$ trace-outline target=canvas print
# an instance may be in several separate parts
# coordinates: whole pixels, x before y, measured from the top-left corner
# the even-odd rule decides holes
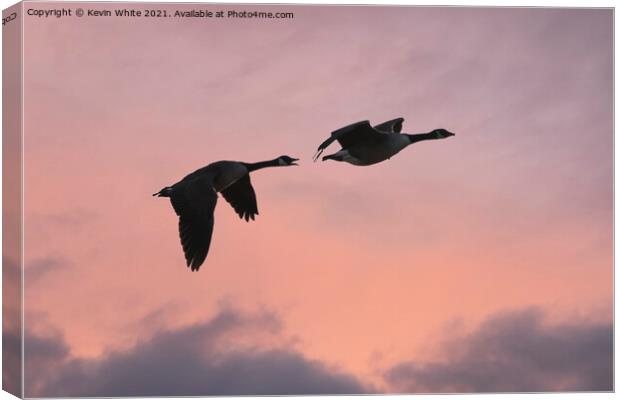
[[[3,14],[3,389],[21,397],[65,397],[556,392],[613,392],[613,10],[604,8],[555,8],[275,5],[210,3],[26,2],[7,8]]]

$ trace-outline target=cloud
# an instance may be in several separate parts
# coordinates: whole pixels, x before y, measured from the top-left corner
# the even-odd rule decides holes
[[[2,256],[2,277],[3,283],[2,290],[3,331],[9,330],[14,331],[21,329],[21,319],[22,277],[22,272],[19,262],[9,257]]]
[[[60,397],[71,396],[167,396],[328,394],[365,393],[369,391],[354,377],[318,361],[310,360],[295,350],[281,346],[271,348],[250,343],[244,344],[243,338],[252,338],[265,332],[276,333],[280,328],[280,320],[270,312],[249,316],[233,310],[224,310],[206,322],[176,330],[162,331],[124,352],[113,352],[97,359],[67,358],[66,346],[60,337],[30,340],[40,351],[35,358],[27,358],[27,395]]]
[[[68,347],[60,335],[40,336],[30,334],[26,336],[26,395],[59,397],[126,396],[187,396],[337,394],[375,393],[376,389],[363,383],[357,378],[323,362],[312,360],[285,344],[259,344],[256,339],[266,334],[281,337],[281,321],[273,313],[244,314],[234,309],[223,309],[211,319],[201,323],[173,330],[162,330],[125,351],[111,352],[99,358],[88,359],[72,357]],[[536,308],[521,311],[498,313],[484,322],[472,333],[443,343],[441,357],[436,361],[421,363],[409,361],[394,365],[384,375],[387,391],[403,393],[593,391],[613,391],[612,324],[582,321],[552,325],[545,323],[543,313]]]
[[[20,331],[3,329],[2,336],[2,389],[19,397],[21,393],[21,336]]]
[[[444,361],[424,363],[406,362],[396,365],[385,374],[385,378],[395,392],[428,392],[534,392],[557,391],[613,391],[613,326],[609,323],[568,323],[550,326],[543,323],[543,313],[535,308],[524,311],[501,313],[490,318],[470,335],[450,341],[445,349],[449,350]]]
[[[49,274],[49,273],[69,266],[70,262],[60,257],[51,256],[49,257],[44,257],[38,258],[28,263],[25,270],[24,277],[26,284],[31,284],[39,281],[43,277]]]
[[[27,334],[24,338],[24,384],[27,389],[26,393],[40,393],[41,388],[45,383],[42,379],[38,379],[43,371],[49,371],[53,370],[65,360],[69,355],[69,348],[63,340],[57,334],[48,336],[43,336],[32,334]]]
[[[3,281],[2,306],[3,313],[2,336],[2,381],[3,389],[16,395],[21,394],[21,302],[21,271],[19,263],[10,257],[3,256],[2,261],[2,277]]]

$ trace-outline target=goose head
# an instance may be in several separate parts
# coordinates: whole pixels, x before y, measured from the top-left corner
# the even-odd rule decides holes
[[[284,155],[277,158],[278,164],[280,166],[297,166],[296,161],[299,161],[299,159],[290,157],[286,155]]]
[[[437,139],[441,139],[446,138],[451,136],[455,136],[455,134],[445,129],[441,128],[431,131],[431,134]]]

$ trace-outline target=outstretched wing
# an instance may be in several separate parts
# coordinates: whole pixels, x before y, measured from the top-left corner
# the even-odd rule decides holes
[[[245,176],[236,181],[236,182],[220,192],[226,200],[234,209],[240,218],[244,219],[249,222],[250,217],[253,221],[258,213],[256,196],[250,180],[250,175],[246,174]]]
[[[382,132],[395,133],[400,133],[402,130],[402,125],[404,121],[404,118],[395,118],[397,119],[390,120],[375,126],[374,129],[375,129]]]
[[[203,177],[180,182],[173,187],[170,194],[171,203],[176,213],[179,217],[179,234],[187,265],[192,271],[198,270],[205,260],[209,250],[212,236],[214,221],[214,211],[217,201],[217,193],[213,190],[211,178]]]
[[[371,126],[368,120],[362,121],[344,127],[332,132],[330,137],[319,146],[313,160],[316,161],[323,151],[332,143],[337,140],[343,148],[346,148],[361,142],[371,143],[379,140],[383,137],[384,133],[378,131]]]

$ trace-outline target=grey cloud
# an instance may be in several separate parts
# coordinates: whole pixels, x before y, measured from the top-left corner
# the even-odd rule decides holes
[[[19,263],[9,257],[3,256],[2,261],[2,277],[3,281],[2,308],[3,312],[2,341],[2,385],[3,389],[18,396],[21,392],[21,335],[21,271]]]
[[[21,391],[21,335],[20,331],[3,329],[2,336],[2,389],[19,397]]]
[[[13,329],[21,325],[21,293],[22,295],[21,268],[19,262],[9,257],[2,256],[2,271],[3,291],[2,296],[3,318],[3,328],[9,326]]]
[[[57,257],[43,257],[34,260],[27,264],[24,274],[25,283],[30,284],[37,281],[44,276],[53,271],[64,268],[69,266],[69,262],[63,258]]]
[[[248,316],[232,310],[225,310],[207,322],[177,330],[160,332],[125,352],[110,353],[100,359],[65,359],[64,345],[60,343],[53,344],[48,341],[33,342],[47,351],[36,359],[29,360],[27,395],[60,397],[71,396],[169,396],[322,394],[367,393],[368,389],[352,376],[329,367],[323,363],[309,359],[290,348],[235,347],[227,340],[238,331],[252,334],[258,331],[276,332],[281,328],[278,318],[269,312],[255,316]],[[53,366],[49,360],[59,360]]]
[[[611,323],[577,323],[548,326],[543,321],[544,314],[535,308],[524,311],[498,314],[487,320],[471,335],[452,340],[446,347],[449,351],[444,361],[426,363],[406,362],[396,365],[386,373],[385,378],[395,392],[534,392],[557,391],[613,391],[613,329]]]
[[[313,360],[286,346],[263,348],[255,344],[239,347],[236,335],[264,333],[280,334],[281,322],[274,314],[266,312],[256,315],[247,315],[228,308],[208,321],[178,330],[161,331],[124,352],[112,352],[99,359],[81,359],[70,357],[68,348],[60,336],[41,337],[26,335],[26,396],[167,396],[334,394],[375,393],[374,387],[362,384],[357,378],[319,361]],[[444,357],[438,361],[427,363],[403,362],[389,369],[384,375],[388,391],[413,393],[464,392],[599,391],[613,391],[612,326],[608,323],[577,322],[554,325],[544,324],[544,314],[535,308],[523,311],[500,313],[487,320],[472,334],[448,341],[443,345]]]
[[[34,393],[40,393],[41,388],[45,383],[40,377],[44,371],[52,371],[66,359],[69,355],[69,348],[58,334],[46,336],[31,334],[24,335],[24,385],[27,389],[25,394]]]

